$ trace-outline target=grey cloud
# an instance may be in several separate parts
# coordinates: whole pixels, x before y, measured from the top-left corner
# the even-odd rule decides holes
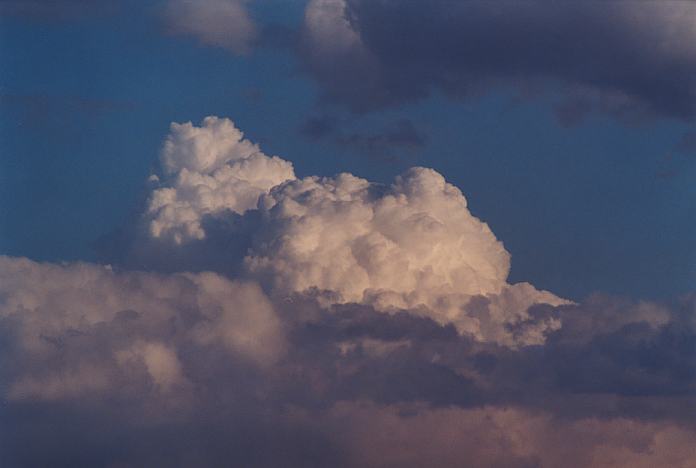
[[[696,374],[693,362],[696,346],[693,328],[693,299],[685,300],[682,310],[615,299],[593,299],[580,306],[544,307],[533,315],[559,315],[565,326],[549,334],[546,344],[513,350],[490,343],[479,343],[457,333],[455,328],[405,311],[389,315],[362,304],[335,305],[328,311],[317,302],[321,298],[299,294],[275,300],[273,307],[283,326],[275,326],[263,306],[263,297],[214,276],[165,276],[125,273],[114,274],[94,267],[45,267],[15,260],[3,268],[6,275],[13,274],[19,266],[37,270],[5,287],[3,317],[6,396],[11,401],[59,401],[85,397],[119,399],[152,405],[152,397],[161,401],[164,414],[173,407],[199,404],[195,391],[224,403],[230,398],[251,398],[260,390],[265,400],[314,407],[342,400],[366,399],[384,403],[423,401],[436,405],[472,407],[487,404],[539,404],[550,395],[559,399],[576,395],[597,395],[596,405],[602,406],[605,394],[629,401],[635,397],[693,397]],[[278,342],[281,328],[287,344],[277,365],[255,371],[255,350],[271,350]],[[236,337],[242,330],[274,341],[239,347]],[[230,297],[230,318],[210,314]],[[244,383],[233,395],[225,395],[225,388],[243,375]],[[29,285],[38,274],[44,278],[46,293]],[[107,307],[99,303],[104,294],[113,297]],[[169,365],[168,355],[178,361],[178,369]],[[92,293],[79,290],[79,284],[88,284]],[[243,351],[229,356],[227,349]],[[252,303],[243,298],[251,292]]]
[[[326,98],[342,103],[356,111],[367,111],[423,98],[436,89],[458,99],[473,98],[498,87],[516,90],[523,95],[533,95],[542,83],[557,84],[567,95],[557,111],[562,122],[571,125],[590,111],[606,112],[625,120],[657,115],[692,121],[696,114],[696,52],[694,48],[696,4],[689,1],[638,2],[632,1],[479,1],[452,2],[447,0],[402,2],[350,0],[313,0],[308,6],[305,21],[303,57],[308,68],[324,89]]]
[[[594,297],[581,304],[557,307],[537,306],[536,316],[555,315],[563,321],[564,326],[548,335],[546,344],[529,346],[514,350],[494,344],[477,342],[458,334],[452,326],[442,326],[428,319],[401,312],[388,316],[369,307],[351,304],[333,307],[329,314],[323,314],[305,298],[297,297],[284,305],[290,315],[304,317],[291,328],[291,358],[298,373],[316,384],[308,386],[296,381],[297,393],[310,392],[308,406],[343,400],[368,400],[385,404],[424,402],[436,407],[453,405],[465,408],[485,406],[517,406],[551,411],[559,416],[573,418],[602,417],[673,421],[693,426],[694,420],[680,408],[696,401],[696,368],[693,363],[696,352],[696,334],[693,327],[694,298],[685,298],[682,303],[670,306],[605,297]]]
[[[0,348],[2,405],[0,461],[10,467],[51,465],[60,466],[212,466],[236,464],[259,466],[410,466],[450,466],[455,462],[475,466],[552,467],[568,456],[574,467],[594,467],[599,460],[622,460],[617,466],[690,466],[696,428],[684,405],[694,404],[696,337],[693,329],[694,297],[666,306],[597,296],[580,305],[544,306],[534,316],[559,315],[567,326],[549,334],[547,343],[514,350],[461,336],[455,328],[406,311],[386,314],[366,305],[346,304],[325,308],[313,294],[295,294],[272,302],[286,345],[271,365],[257,362],[196,332],[211,311],[205,299],[233,288],[227,302],[237,318],[259,314],[244,307],[244,291],[226,280],[185,275],[114,273],[92,265],[43,265],[4,258]],[[166,354],[155,348],[149,362],[140,343],[161,343],[180,364],[173,373]],[[10,391],[32,375],[44,385],[20,395]],[[58,373],[63,377],[58,387],[45,377]]]

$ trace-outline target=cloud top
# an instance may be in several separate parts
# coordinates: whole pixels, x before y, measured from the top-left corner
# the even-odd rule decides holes
[[[277,157],[270,157],[261,152],[258,146],[243,138],[243,133],[237,129],[230,120],[211,116],[205,118],[199,128],[189,122],[181,124],[173,123],[162,149],[160,160],[163,171],[162,180],[157,175],[151,179],[162,184],[152,192],[146,212],[152,237],[168,237],[179,243],[194,239],[202,239],[206,236],[201,224],[202,216],[215,215],[228,210],[239,214],[256,207],[258,197],[277,184],[295,177],[292,164]]]
[[[161,155],[163,172],[160,185],[153,190],[145,216],[151,239],[178,244],[206,244],[206,223],[243,224],[248,232],[228,232],[225,237],[251,240],[237,260],[244,275],[261,282],[272,294],[281,296],[317,291],[326,305],[352,302],[372,305],[385,312],[404,308],[444,323],[454,323],[462,333],[508,345],[543,341],[544,331],[559,325],[545,320],[514,338],[508,327],[528,319],[527,310],[533,303],[563,304],[564,300],[528,285],[507,284],[511,256],[486,224],[472,215],[461,191],[432,169],[416,167],[397,177],[390,186],[382,186],[346,173],[331,177],[295,178],[290,162],[264,155],[257,146],[248,141],[230,120],[207,116],[199,128],[189,123],[172,125]],[[471,300],[480,296],[488,301],[484,311]]]

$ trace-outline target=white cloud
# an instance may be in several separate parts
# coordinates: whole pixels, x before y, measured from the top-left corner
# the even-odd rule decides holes
[[[432,169],[414,168],[402,175],[389,187],[379,187],[347,173],[331,178],[311,177],[284,183],[263,196],[259,204],[263,221],[259,229],[259,239],[245,260],[250,275],[271,284],[274,292],[281,295],[317,289],[330,292],[325,299],[328,304],[353,302],[371,304],[382,310],[406,309],[432,318],[441,323],[454,323],[461,332],[471,334],[482,341],[492,340],[511,345],[513,341],[508,326],[528,319],[527,308],[536,303],[559,304],[565,302],[551,294],[538,291],[530,285],[508,285],[506,281],[510,266],[510,256],[488,226],[469,213],[466,200],[460,191]],[[467,302],[479,295],[491,298],[486,323],[468,313]],[[531,332],[517,338],[524,344],[543,342],[543,332],[557,327],[558,323],[540,323],[536,335]]]
[[[164,11],[164,19],[170,32],[182,35],[191,36],[199,40],[202,44],[225,48],[236,54],[245,54],[249,52],[253,41],[257,35],[257,29],[255,24],[247,11],[246,0],[169,0]]]
[[[285,180],[294,178],[292,164],[277,157],[270,157],[262,153],[258,146],[243,138],[244,134],[236,128],[230,120],[210,116],[204,119],[200,127],[195,127],[190,122],[182,124],[173,123],[169,135],[165,141],[160,158],[163,172],[160,186],[154,190],[149,200],[146,216],[151,235],[156,238],[164,237],[173,239],[177,243],[206,238],[201,222],[203,216],[219,214],[229,210],[239,214],[256,207],[258,196]]]
[[[251,279],[261,281],[275,296],[316,290],[324,292],[324,305],[353,302],[373,305],[383,311],[403,309],[432,318],[441,323],[454,323],[459,331],[483,340],[509,345],[542,343],[546,332],[559,328],[558,320],[531,321],[526,309],[535,303],[560,304],[566,301],[528,285],[508,285],[510,255],[488,226],[470,213],[463,193],[433,169],[413,168],[397,178],[390,187],[382,187],[347,173],[331,178],[309,177],[296,180],[290,162],[267,156],[227,119],[207,117],[199,128],[189,123],[172,125],[161,155],[162,182],[152,193],[145,216],[151,237],[180,244],[205,240],[206,234],[203,224],[204,217],[225,217],[230,211],[241,215],[254,210],[253,244],[244,260],[244,268]],[[486,309],[468,307],[471,300],[479,295],[488,298]],[[512,333],[511,326],[526,323],[525,328]]]
[[[455,294],[475,295],[500,292],[509,269],[509,255],[487,226],[471,215],[461,192],[432,169],[414,168],[402,176],[383,194],[377,194],[379,189],[365,180],[345,173],[331,179],[312,177],[286,183],[263,197],[260,208],[267,223],[262,229],[273,241],[260,243],[247,258],[250,271],[262,274],[270,272],[277,289],[284,291],[303,291],[313,287],[338,293],[342,301],[361,302],[366,294],[379,297],[382,292],[399,295],[404,308],[430,302],[423,296]]]

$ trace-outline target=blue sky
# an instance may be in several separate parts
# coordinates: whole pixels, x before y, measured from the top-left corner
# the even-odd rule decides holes
[[[542,96],[523,98],[507,87],[494,88],[479,97],[458,100],[434,88],[428,97],[355,114],[339,102],[322,99],[322,87],[292,48],[262,43],[245,57],[168,32],[156,3],[134,3],[106,12],[92,11],[55,18],[29,13],[2,16],[1,37],[2,57],[0,123],[2,154],[0,178],[1,253],[43,260],[95,260],[94,241],[122,225],[142,202],[144,182],[154,165],[169,122],[199,121],[206,115],[227,116],[266,152],[292,160],[299,175],[330,175],[345,171],[384,183],[413,164],[435,168],[465,193],[474,214],[486,221],[512,254],[512,277],[577,299],[598,291],[641,297],[666,297],[688,292],[696,280],[694,154],[675,149],[694,122],[670,116],[654,116],[635,124],[595,112],[572,126],[562,125],[552,111],[563,91],[551,82]],[[407,118],[424,140],[418,145],[385,144],[373,149],[306,135],[301,128],[310,119],[334,119],[351,135],[371,135]],[[303,13],[302,2],[265,2],[251,6],[257,23],[299,29]]]

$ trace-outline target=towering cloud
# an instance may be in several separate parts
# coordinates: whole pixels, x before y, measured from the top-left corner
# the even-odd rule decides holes
[[[469,213],[463,193],[432,169],[415,168],[398,177],[390,187],[380,186],[346,173],[332,178],[309,177],[295,180],[291,164],[277,157],[267,157],[227,120],[208,116],[198,128],[189,123],[173,125],[162,152],[163,183],[151,196],[146,216],[151,237],[170,239],[177,243],[204,241],[206,233],[202,225],[205,218],[224,218],[232,213],[252,218],[252,242],[243,261],[246,274],[266,285],[277,296],[315,291],[323,294],[325,304],[354,302],[373,305],[383,311],[406,309],[435,319],[441,323],[454,323],[461,332],[506,344],[543,342],[543,332],[558,326],[555,320],[536,322],[514,338],[508,327],[529,320],[527,309],[535,303],[563,304],[563,300],[525,284],[510,285],[506,282],[510,266],[510,255],[486,225]],[[481,296],[488,302],[485,307],[474,306],[473,298]]]
[[[363,179],[345,173],[333,178],[311,177],[286,183],[273,189],[261,199],[260,209],[270,231],[270,239],[262,240],[247,259],[251,271],[270,271],[282,290],[301,291],[313,288],[338,292],[345,301],[360,302],[369,294],[392,293],[403,297],[399,302],[405,307],[423,302],[422,296],[429,293],[443,295],[459,293],[469,295],[499,293],[509,272],[509,255],[488,227],[469,213],[466,200],[457,188],[447,183],[441,175],[431,169],[415,168],[398,177],[391,187],[376,186]]]
[[[435,89],[460,99],[478,96],[494,87],[511,88],[525,94],[543,82],[563,89],[565,97],[557,112],[564,122],[571,123],[593,108],[628,120],[655,114],[692,120],[696,115],[696,2],[674,0],[637,2],[629,0],[597,1],[554,1],[550,0],[502,1],[473,0],[467,1],[311,0],[306,8],[304,32],[306,64],[330,98],[360,112],[422,98]]]
[[[686,408],[696,405],[696,295],[661,305],[596,295],[576,305],[527,284],[507,284],[510,256],[485,223],[472,216],[462,193],[432,169],[413,168],[385,187],[351,175],[295,178],[289,162],[265,155],[226,119],[207,117],[201,126],[174,123],[160,155],[161,170],[141,219],[140,248],[170,256],[169,273],[127,270],[116,260],[113,265],[38,263],[27,259],[0,257],[0,465],[12,468],[28,466],[325,466],[370,467],[400,466],[614,467],[695,467],[696,423]],[[219,259],[238,265],[226,269]]]
[[[560,304],[565,302],[551,294],[537,291],[529,285],[508,285],[509,255],[485,223],[472,216],[462,193],[432,169],[414,168],[401,176],[389,187],[378,186],[346,173],[333,178],[313,177],[287,182],[273,189],[260,200],[261,221],[260,235],[245,259],[246,267],[251,274],[269,282],[275,291],[285,294],[315,290],[327,292],[325,300],[329,302],[353,302],[371,304],[381,310],[407,309],[435,319],[441,323],[454,323],[461,332],[472,334],[482,340],[497,340],[509,344],[514,341],[504,327],[528,319],[527,308],[537,302]],[[468,306],[474,296],[483,296],[495,303],[508,299],[506,310],[487,310],[486,318],[473,316]],[[524,336],[523,340],[544,338]],[[482,323],[489,321],[490,330]],[[543,328],[551,324],[536,324]]]

